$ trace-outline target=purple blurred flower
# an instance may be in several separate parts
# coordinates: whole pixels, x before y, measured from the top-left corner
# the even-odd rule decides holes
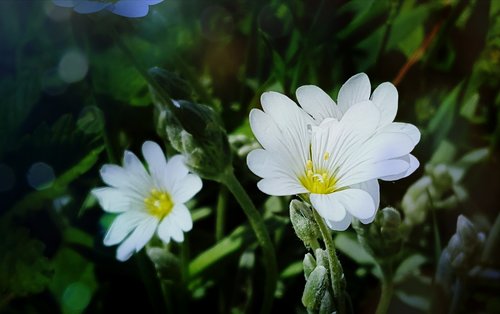
[[[105,9],[113,13],[121,16],[134,18],[146,16],[149,10],[149,6],[157,4],[164,0],[53,0],[53,3],[58,6],[72,8],[75,12],[83,14],[94,13]]]

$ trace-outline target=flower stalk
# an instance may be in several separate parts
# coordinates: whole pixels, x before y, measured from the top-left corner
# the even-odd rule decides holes
[[[329,230],[320,214],[313,208],[312,213],[313,211],[314,218],[319,227],[326,249],[328,253],[328,257],[330,270],[330,278],[332,285],[334,296],[336,303],[337,309],[337,313],[345,313],[344,285],[345,287],[342,267],[337,257],[335,247],[332,236]]]
[[[266,280],[264,294],[264,299],[261,310],[261,313],[270,313],[277,281],[277,267],[275,251],[271,239],[263,221],[262,217],[257,210],[251,199],[239,181],[235,176],[232,167],[228,167],[224,174],[220,178],[220,182],[225,185],[234,196],[240,205],[248,219],[252,228],[263,251],[266,268]]]

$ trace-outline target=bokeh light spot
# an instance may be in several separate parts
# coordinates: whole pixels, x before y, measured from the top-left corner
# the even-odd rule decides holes
[[[51,166],[45,163],[41,162],[37,162],[32,165],[28,171],[27,175],[27,179],[30,186],[37,190],[43,190],[51,187],[55,179],[55,175],[53,170]]]
[[[58,73],[60,77],[64,82],[71,83],[77,82],[83,79],[87,73],[88,69],[88,63],[87,59],[85,55],[79,51],[75,50],[70,50],[64,54],[59,63],[58,68]]]

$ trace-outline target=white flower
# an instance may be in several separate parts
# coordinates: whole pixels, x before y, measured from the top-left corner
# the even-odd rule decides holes
[[[53,0],[53,4],[63,7],[72,7],[75,12],[83,14],[94,13],[105,9],[112,12],[112,13],[126,17],[130,17],[134,18],[139,17],[143,17],[147,15],[149,10],[149,6],[157,4],[164,0]]]
[[[100,171],[102,179],[109,187],[95,188],[92,193],[98,200],[102,208],[107,212],[119,214],[113,222],[104,239],[104,244],[109,246],[121,243],[116,254],[118,260],[125,261],[134,253],[143,248],[156,232],[160,239],[166,243],[172,239],[177,242],[181,242],[185,239],[183,233],[192,229],[192,220],[188,208],[183,204],[194,196],[202,188],[202,181],[197,175],[188,173],[188,169],[184,163],[184,157],[180,155],[175,155],[167,161],[159,145],[149,140],[142,145],[142,153],[148,165],[148,172],[133,152],[125,151],[123,167],[110,164],[104,165]]]
[[[414,171],[416,159],[409,154],[419,140],[420,132],[413,125],[392,123],[397,109],[397,90],[394,98],[395,88],[387,83],[382,84],[374,93],[370,101],[370,86],[363,77],[363,73],[352,78],[340,89],[338,105],[322,90],[314,86],[306,86],[298,89],[297,96],[302,109],[286,96],[273,92],[264,93],[261,98],[264,111],[253,109],[250,114],[250,122],[252,130],[263,148],[252,151],[248,156],[247,161],[249,167],[254,173],[263,178],[258,183],[259,190],[271,195],[279,195],[309,194],[311,203],[326,221],[330,228],[337,230],[346,230],[350,224],[353,216],[365,223],[372,222],[379,205],[379,187],[377,179],[395,179],[403,177]]]

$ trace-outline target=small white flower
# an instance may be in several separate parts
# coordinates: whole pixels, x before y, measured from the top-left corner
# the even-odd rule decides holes
[[[364,73],[352,78],[340,89],[338,105],[322,90],[314,86],[300,87],[296,94],[302,109],[286,96],[273,92],[263,93],[261,100],[264,111],[253,109],[250,114],[250,122],[252,130],[263,148],[254,150],[248,156],[247,161],[249,168],[263,179],[258,182],[259,189],[265,193],[278,196],[309,193],[311,203],[318,211],[332,230],[346,230],[350,224],[353,216],[365,223],[372,222],[379,205],[379,190],[378,179],[388,179],[393,180],[406,176],[413,171],[418,162],[409,154],[419,140],[420,133],[413,125],[392,123],[397,109],[397,91],[394,100],[393,86],[385,83],[375,91],[370,100],[370,86],[363,77]]]
[[[75,12],[85,14],[94,13],[105,9],[113,13],[121,16],[134,18],[139,17],[143,17],[147,15],[149,10],[149,6],[157,4],[164,0],[53,0],[53,3],[58,6],[65,7],[72,7]]]
[[[184,157],[180,155],[175,155],[167,161],[164,154],[159,145],[149,140],[142,145],[142,153],[148,165],[148,172],[136,155],[125,150],[123,166],[108,164],[103,166],[100,171],[102,179],[109,187],[95,188],[92,193],[98,200],[101,206],[106,212],[119,214],[113,222],[104,239],[104,244],[109,246],[121,243],[116,254],[118,260],[125,261],[134,253],[143,248],[156,232],[160,239],[166,243],[172,239],[177,242],[181,242],[185,239],[183,233],[192,229],[192,219],[188,209],[184,204],[194,196],[202,188],[202,181],[197,175],[188,173],[188,169],[184,163]]]

